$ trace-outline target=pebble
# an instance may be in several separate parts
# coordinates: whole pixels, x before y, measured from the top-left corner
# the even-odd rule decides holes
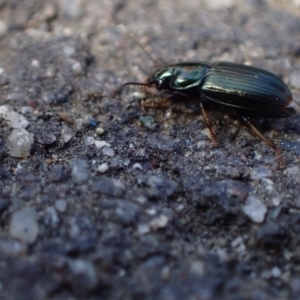
[[[292,166],[294,167],[290,167],[285,170],[285,174],[286,174],[291,178],[297,183],[300,183],[300,168],[297,166]]]
[[[146,234],[150,232],[150,228],[149,225],[145,224],[140,224],[137,229],[139,234],[142,235]]]
[[[16,256],[20,256],[26,254],[28,246],[28,245],[25,244],[15,240],[10,239],[8,240],[1,240],[0,243],[0,253],[5,255]]]
[[[89,173],[87,169],[88,165],[86,161],[82,159],[75,159],[72,163],[72,176],[75,181],[79,182],[83,182],[87,180],[89,176]]]
[[[6,35],[7,31],[7,25],[4,21],[0,20],[0,37],[2,37]]]
[[[9,105],[3,105],[1,106],[0,107],[0,117],[5,118],[5,116],[8,112],[13,110],[13,108]]]
[[[105,147],[111,147],[111,144],[104,141],[95,141],[95,144],[97,148],[101,149]]]
[[[260,223],[264,221],[265,216],[267,212],[267,208],[266,206],[261,200],[254,196],[249,196],[246,201],[246,203],[243,207],[243,212],[255,223]]]
[[[61,9],[64,15],[71,18],[71,19],[75,19],[79,17],[80,17],[83,12],[83,2],[80,0],[60,0],[59,3]]]
[[[106,131],[101,127],[97,127],[96,129],[96,133],[99,135],[101,135]]]
[[[139,163],[135,163],[132,168],[135,169],[137,169],[142,170],[143,168],[141,164]]]
[[[9,154],[11,157],[15,157],[22,158],[29,156],[32,145],[34,142],[34,135],[31,133],[24,129],[14,129],[11,133],[8,138],[8,144]]]
[[[98,166],[97,171],[101,173],[106,173],[104,172],[108,171],[109,168],[107,163],[102,163],[102,164]]]
[[[168,217],[164,215],[160,215],[159,217],[153,219],[150,223],[151,228],[155,230],[159,229],[164,228],[166,227],[169,221]]]
[[[16,129],[21,128],[25,128],[27,127],[29,123],[26,118],[22,115],[12,110],[12,107],[8,105],[3,105],[1,106],[0,107],[0,117],[1,117],[7,121],[9,127],[12,128]]]
[[[25,117],[18,113],[13,111],[8,111],[10,112],[7,112],[5,117],[3,117],[7,120],[8,124],[9,127],[17,129],[20,128],[25,128],[27,127],[29,123]]]
[[[38,224],[36,220],[36,212],[34,208],[30,207],[27,207],[15,212],[14,212],[11,218],[10,224],[9,227],[9,232],[11,236],[25,243],[31,244],[35,241],[38,235]]]
[[[68,126],[64,125],[62,129],[61,134],[63,141],[66,143],[73,137],[73,133],[72,129]]]
[[[152,131],[156,129],[156,125],[154,120],[152,116],[140,116],[139,119],[140,123],[146,128],[152,130]]]
[[[120,196],[125,192],[125,188],[123,184],[120,180],[116,179],[110,178],[104,175],[103,175],[93,181],[92,187],[92,191],[112,196]]]
[[[57,200],[55,203],[55,208],[60,212],[65,212],[67,208],[67,201],[65,200],[59,199],[61,200]]]
[[[290,77],[290,81],[292,86],[299,89],[300,87],[300,73],[299,71],[295,71],[291,73]]]
[[[272,173],[268,168],[261,166],[260,167],[254,168],[250,173],[250,178],[253,180],[259,180],[263,178],[272,176]]]
[[[219,9],[230,8],[234,3],[234,1],[232,0],[210,0],[208,1],[206,0],[206,4],[208,5],[210,9],[217,9],[215,10]]]
[[[85,140],[85,146],[93,145],[95,143],[95,139],[92,137],[87,137]]]
[[[102,153],[106,156],[113,157],[115,156],[115,153],[113,149],[109,147],[105,147],[102,149]]]

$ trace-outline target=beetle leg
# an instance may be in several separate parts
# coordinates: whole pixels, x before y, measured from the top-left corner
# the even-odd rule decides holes
[[[262,135],[258,129],[250,122],[249,118],[242,116],[242,119],[246,122],[259,138],[263,141],[270,147],[274,150],[275,153],[279,160],[281,168],[285,168],[285,164],[284,157],[283,157],[281,152],[279,148],[272,142]]]
[[[171,103],[170,102],[171,98],[169,97],[165,97],[167,98],[162,98],[157,101],[148,101],[148,99],[141,102],[141,107],[144,108],[167,108],[171,107]]]
[[[212,127],[207,114],[202,103],[200,101],[200,106],[201,110],[205,123],[209,130],[211,137],[211,139],[214,145],[214,147],[218,147],[219,145],[218,141],[217,140],[216,134],[213,128]]]

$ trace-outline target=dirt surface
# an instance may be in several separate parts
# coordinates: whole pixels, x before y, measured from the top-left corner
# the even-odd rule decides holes
[[[232,0],[183,1],[83,0],[0,0],[0,181],[0,299],[30,300],[35,299],[143,299],[259,300],[299,299],[300,287],[300,187],[300,116],[277,120],[254,120],[257,126],[265,136],[273,140],[282,150],[286,165],[282,170],[274,151],[253,135],[248,127],[226,113],[214,110],[210,115],[220,146],[213,148],[197,103],[177,104],[167,109],[141,109],[140,101],[157,96],[157,92],[137,87],[126,87],[118,96],[113,92],[127,81],[143,82],[156,68],[153,62],[139,46],[136,40],[150,53],[158,65],[183,61],[228,61],[249,64],[269,70],[281,77],[290,87],[296,100],[300,98],[300,1]],[[11,136],[17,133],[29,141],[29,149],[24,148],[19,158],[12,154],[21,147]],[[12,116],[25,124],[22,128],[12,125]]]

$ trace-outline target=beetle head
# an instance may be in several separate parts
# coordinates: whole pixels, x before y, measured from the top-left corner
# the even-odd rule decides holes
[[[155,86],[156,89],[159,90],[169,89],[172,77],[172,72],[169,68],[165,68],[165,69],[158,71],[148,78],[147,83],[148,87]]]

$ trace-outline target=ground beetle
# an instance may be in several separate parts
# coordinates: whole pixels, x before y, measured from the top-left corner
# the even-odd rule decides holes
[[[204,62],[186,62],[169,65],[159,70],[149,77],[145,83],[129,82],[125,83],[122,88],[129,85],[136,85],[148,87],[154,87],[159,91],[164,90],[168,91],[170,99],[179,97],[185,99],[190,99],[199,100],[202,113],[207,126],[209,128],[213,143],[217,145],[217,141],[216,136],[211,126],[205,110],[206,107],[215,107],[233,112],[244,120],[254,131],[259,137],[275,150],[276,154],[280,157],[281,164],[285,165],[279,149],[270,141],[263,136],[250,121],[249,117],[280,118],[288,117],[296,112],[300,113],[300,108],[298,104],[293,101],[292,94],[290,90],[284,82],[274,74],[259,68],[245,65],[226,62],[218,62],[210,65]]]

